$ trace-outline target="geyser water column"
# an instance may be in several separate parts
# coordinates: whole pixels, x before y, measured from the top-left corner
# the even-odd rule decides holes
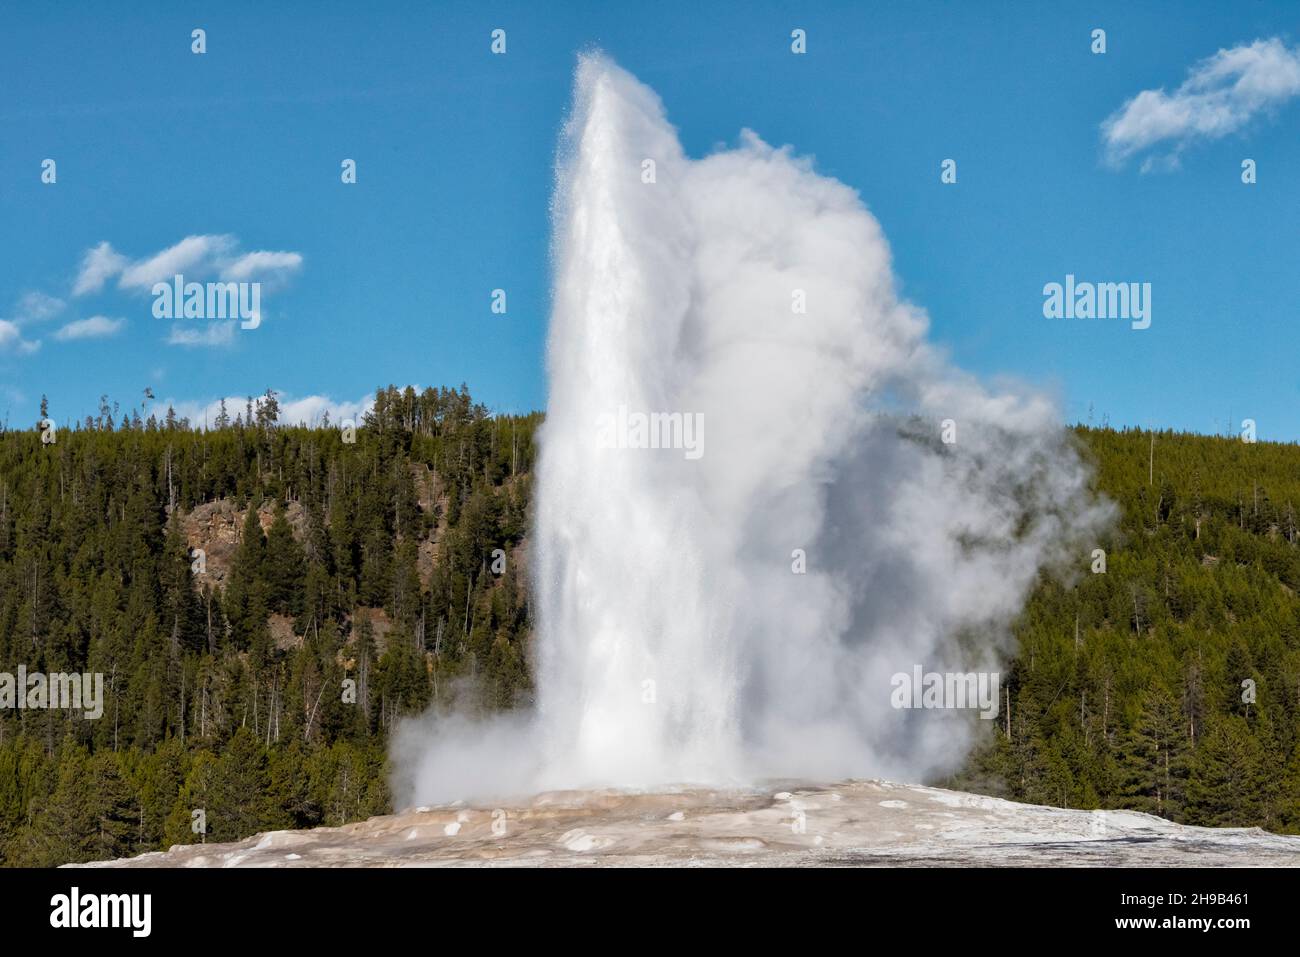
[[[925,315],[897,297],[887,242],[855,190],[815,173],[810,162],[744,131],[737,147],[697,159],[686,157],[656,95],[602,55],[579,59],[573,108],[561,141],[554,206],[554,300],[548,348],[550,391],[537,482],[531,572],[535,594],[536,711],[483,724],[430,714],[397,735],[395,792],[402,803],[580,786],[734,782],[766,777],[880,776],[916,782],[960,764],[981,722],[974,711],[897,710],[890,705],[893,674],[998,670],[1010,648],[1010,624],[1043,566],[1081,561],[1110,508],[1090,495],[1088,476],[1050,402],[1025,389],[991,393],[927,345]],[[635,416],[656,414],[703,424],[698,448],[635,448],[642,436],[607,434]]]
[[[689,166],[654,94],[602,57],[584,57],[579,64],[573,114],[564,133],[554,214],[556,275],[548,357],[550,388],[538,484],[536,591],[539,713],[550,779],[640,784],[717,775],[731,769],[738,753],[735,667],[728,596],[733,592],[712,531],[720,517],[713,515],[700,468],[711,453],[706,414],[704,456],[687,460],[685,450],[612,448],[598,436],[598,419],[657,413],[692,414],[700,410],[690,362],[696,243],[684,178]],[[653,182],[642,174],[653,162]]]

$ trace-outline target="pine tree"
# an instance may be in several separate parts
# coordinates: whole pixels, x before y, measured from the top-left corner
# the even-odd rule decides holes
[[[1122,806],[1175,819],[1181,814],[1186,770],[1186,740],[1177,703],[1165,688],[1159,686],[1149,694],[1141,709],[1137,722],[1124,736],[1119,755]]]
[[[1187,788],[1187,809],[1189,822],[1206,826],[1244,826],[1259,819],[1263,809],[1261,796],[1266,790],[1263,751],[1258,741],[1252,736],[1244,719],[1237,715],[1217,718],[1197,750]]]
[[[128,783],[124,780],[119,768],[117,755],[110,751],[100,751],[89,758],[87,778],[82,784],[91,798],[91,809],[93,830],[89,849],[92,859],[104,860],[125,856],[133,850],[133,830],[139,816],[139,804]]]
[[[209,840],[229,841],[264,830],[287,827],[290,823],[287,813],[276,807],[270,796],[266,751],[247,727],[241,727],[225,746],[205,784],[205,792]]]
[[[225,609],[230,622],[236,647],[246,649],[250,647],[258,633],[264,626],[269,611],[264,569],[265,557],[265,541],[255,503],[250,502],[242,527],[240,543],[233,560],[225,595]]]
[[[139,852],[155,849],[163,840],[167,819],[179,796],[186,774],[186,756],[178,738],[173,737],[161,744],[155,752],[144,759],[139,770],[139,819],[134,851]]]
[[[302,548],[295,539],[283,505],[277,501],[272,524],[267,535],[262,573],[265,583],[268,602],[271,611],[285,615],[296,615],[301,609],[305,557]]]

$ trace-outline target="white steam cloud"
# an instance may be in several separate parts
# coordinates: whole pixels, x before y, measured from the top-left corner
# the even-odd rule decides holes
[[[555,297],[549,344],[550,393],[538,477],[534,556],[537,704],[531,713],[475,724],[431,713],[402,725],[394,741],[394,794],[399,805],[572,787],[741,782],[776,777],[924,779],[959,765],[981,723],[973,712],[894,710],[890,678],[897,672],[997,670],[1010,648],[1009,626],[1044,566],[1082,562],[1110,508],[1089,494],[1087,472],[1049,402],[1032,394],[990,393],[926,344],[926,316],[897,297],[887,242],[854,190],[814,172],[811,163],[745,132],[738,147],[696,161],[685,156],[656,94],[600,54],[579,61],[574,107],[562,142],[555,205]],[[707,438],[695,459],[673,450],[611,447],[597,440],[598,420],[620,409],[702,416]],[[943,419],[955,420],[955,444],[940,441]],[[806,553],[806,573],[795,574],[796,549]],[[646,159],[654,160],[654,182],[645,182]]]

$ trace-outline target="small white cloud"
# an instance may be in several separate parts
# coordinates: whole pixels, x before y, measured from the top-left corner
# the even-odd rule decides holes
[[[84,253],[78,276],[74,283],[72,295],[77,296],[99,292],[109,278],[120,273],[127,264],[128,260],[114,250],[106,240]]]
[[[80,271],[73,288],[73,296],[99,292],[110,278],[117,275],[119,288],[126,290],[150,290],[157,282],[170,282],[178,273],[191,281],[207,281],[218,278],[228,281],[274,281],[292,275],[303,264],[303,256],[297,252],[264,250],[240,252],[238,238],[231,235],[191,235],[153,255],[133,261],[115,251],[109,243],[102,242],[84,254]]]
[[[27,340],[22,337],[19,325],[11,320],[0,319],[0,354],[9,353],[23,355],[30,354],[38,350],[40,346],[40,340]]]
[[[259,279],[273,278],[281,274],[294,271],[302,265],[303,257],[297,252],[287,252],[257,251],[242,255],[224,267],[221,278],[228,281],[251,281]]]
[[[343,400],[335,400],[323,395],[313,395],[299,398],[284,396],[279,397],[280,411],[279,420],[280,424],[316,426],[322,422],[324,415],[328,412],[330,423],[337,424],[346,418],[360,424],[363,415],[373,406],[373,395],[366,396],[354,402]]]
[[[218,347],[229,346],[233,341],[236,322],[209,321],[200,325],[176,323],[172,325],[166,344],[187,347]]]
[[[114,319],[98,315],[88,318],[71,322],[63,326],[54,334],[54,338],[60,341],[70,341],[83,339],[104,338],[115,334],[126,324],[124,319]]]
[[[150,288],[157,282],[169,281],[176,275],[190,271],[196,273],[195,278],[210,273],[216,268],[215,260],[225,256],[236,244],[235,237],[224,235],[196,235],[190,236],[144,260],[133,263],[124,269],[119,280],[119,286],[123,288]]]
[[[347,418],[359,424],[365,413],[373,407],[373,395],[367,395],[355,401],[336,399],[321,395],[315,395],[296,398],[277,390],[277,398],[280,408],[278,422],[282,425],[296,425],[319,426],[328,412],[330,424],[336,425]],[[196,427],[214,426],[220,414],[221,399],[208,401],[178,400],[168,398],[151,403],[145,415],[152,413],[160,419],[165,416],[168,407],[173,408],[178,416],[186,418]],[[248,400],[246,396],[226,396],[226,414],[232,423],[238,415],[245,416]],[[261,405],[261,396],[253,396],[254,411]]]
[[[1172,152],[1168,156],[1147,158],[1142,171],[1177,168],[1177,153],[1198,139],[1217,139],[1244,128],[1252,119],[1300,95],[1300,50],[1289,49],[1277,37],[1217,52],[1190,69],[1188,78],[1170,95],[1162,88],[1141,91],[1103,122],[1101,130],[1107,161],[1116,167],[1138,153],[1164,143]]]
[[[66,303],[62,300],[39,291],[32,291],[27,293],[19,300],[16,310],[16,321],[23,323],[44,321],[57,315],[65,308]]]

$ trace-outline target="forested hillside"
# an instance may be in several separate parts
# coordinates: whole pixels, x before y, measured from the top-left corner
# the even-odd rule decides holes
[[[523,537],[537,416],[492,417],[461,390],[382,390],[360,428],[279,426],[273,393],[204,432],[179,419],[113,422],[112,408],[43,444],[38,430],[9,431],[0,438],[0,671],[104,673],[104,714],[97,720],[60,710],[0,710],[0,843],[7,864],[43,865],[119,856],[199,840],[227,840],[263,829],[343,823],[386,811],[385,736],[396,716],[459,693],[461,706],[502,707],[530,686],[522,649],[528,632],[526,596],[514,552]],[[238,528],[226,562],[213,529],[224,512],[235,515]],[[207,835],[195,834],[196,809],[202,809]]]
[[[1010,676],[1010,717],[956,783],[1030,802],[1084,808],[1135,808],[1194,825],[1254,825],[1291,833],[1300,831],[1300,540],[1300,446],[1183,434],[1079,429],[1096,467],[1098,485],[1123,511],[1118,528],[1098,546],[1105,550],[1105,573],[1093,573],[1091,556],[1080,555],[1081,577],[1069,587],[1045,580],[1036,591],[1018,628],[1019,652]]]
[[[273,393],[202,431],[181,419],[116,421],[112,407],[43,445],[39,429],[9,431],[0,438],[0,672],[100,672],[105,676],[104,713],[97,721],[61,710],[0,710],[0,849],[7,864],[43,865],[120,856],[202,840],[228,840],[264,829],[344,823],[388,810],[384,744],[395,718],[436,702],[491,710],[525,702],[530,694],[525,540],[538,415],[494,416],[461,390],[382,390],[360,428],[281,426]],[[1018,625],[1019,653],[1003,682],[1011,705],[964,772],[945,783],[1033,802],[1081,807],[1134,807],[1187,823],[1250,825],[1300,832],[1300,534],[1293,505],[1300,502],[1300,447],[1168,433],[1079,429],[1102,490],[1121,505],[1122,521],[1106,541],[1104,574],[1082,553],[1075,582],[1042,581]],[[207,834],[195,833],[195,810],[202,810]]]

